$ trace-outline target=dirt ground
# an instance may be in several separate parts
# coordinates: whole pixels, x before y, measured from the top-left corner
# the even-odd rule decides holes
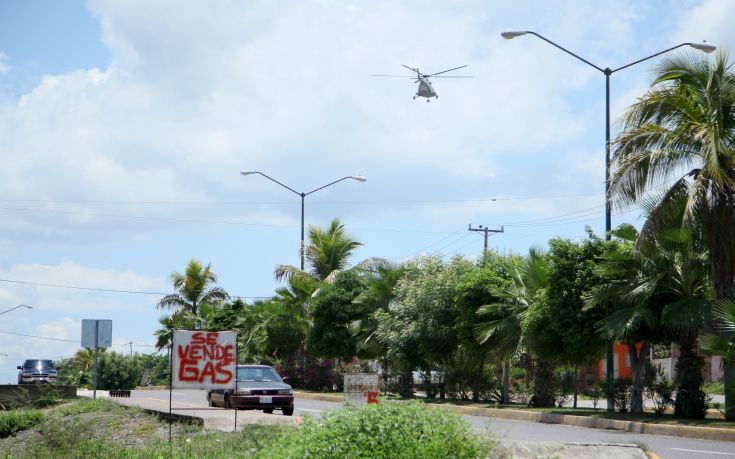
[[[72,406],[73,402],[42,410],[46,416],[46,422],[36,427],[15,434],[5,438],[0,438],[0,456],[22,456],[28,445],[40,442],[52,445],[56,442],[66,442],[76,440],[80,438],[104,440],[123,444],[130,447],[139,447],[158,439],[167,439],[169,434],[169,423],[139,410],[113,406],[109,411],[95,411],[64,414],[64,408]],[[172,437],[190,436],[201,430],[199,427],[173,422],[171,426]]]

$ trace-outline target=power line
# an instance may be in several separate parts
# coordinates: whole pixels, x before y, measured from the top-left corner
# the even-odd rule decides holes
[[[79,343],[81,340],[72,340],[56,338],[40,336],[36,335],[24,334],[21,333],[4,331],[0,330],[0,333],[5,334],[32,338],[63,342]],[[133,343],[132,346],[143,347],[156,347],[155,345],[145,344],[141,344]],[[127,343],[116,343],[110,344],[113,346],[127,346],[131,345],[129,342]]]
[[[416,250],[400,258],[403,259],[409,258],[414,255],[422,252],[440,243],[462,231],[463,227],[460,227],[455,231],[433,243],[428,245],[423,248]]]
[[[469,224],[468,231],[473,232],[480,232],[484,233],[484,251],[487,252],[488,248],[488,239],[491,233],[504,233],[504,228],[502,225],[500,230],[494,230],[487,227],[483,227],[483,225],[480,225],[479,228],[475,228],[473,229],[471,224]]]
[[[64,200],[42,199],[22,199],[0,198],[0,202],[56,204],[111,204],[134,205],[270,205],[277,204],[292,205],[293,201],[204,201],[182,200],[141,201],[123,200],[90,200],[76,199]],[[312,204],[402,204],[410,204],[414,203],[425,204],[463,203],[468,202],[488,202],[522,200],[542,200],[561,199],[575,197],[588,197],[597,196],[602,193],[586,193],[559,195],[551,196],[547,195],[537,196],[501,196],[470,199],[440,199],[428,200],[424,199],[418,200],[398,200],[394,199],[388,200],[312,200]]]
[[[461,250],[475,243],[476,243],[477,239],[475,239],[459,247],[451,252],[450,252],[447,254],[448,256],[459,252]],[[482,237],[481,235],[475,234],[475,237],[476,235],[478,239]]]
[[[161,292],[128,290],[87,287],[64,285],[37,282],[13,280],[9,279],[0,279],[1,282],[47,287],[68,289],[90,291],[96,291],[110,293],[140,294],[145,295],[149,295],[164,296],[170,294],[170,292],[167,293]],[[230,295],[234,298],[251,299],[263,299],[272,298],[272,296],[252,296]]]

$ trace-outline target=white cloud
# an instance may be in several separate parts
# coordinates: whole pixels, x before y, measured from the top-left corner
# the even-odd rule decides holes
[[[679,23],[672,34],[678,42],[699,42],[706,41],[723,49],[731,52],[735,51],[735,30],[732,26],[732,19],[735,15],[735,2],[728,0],[702,0],[700,4],[691,10],[682,12],[679,19]]]
[[[456,184],[496,177],[509,150],[521,155],[557,148],[579,137],[588,127],[588,120],[578,115],[567,100],[568,94],[595,80],[592,73],[581,72],[573,59],[562,59],[538,39],[507,42],[488,32],[483,3],[469,4],[467,10],[446,6],[424,8],[381,1],[368,7],[330,3],[293,2],[287,6],[261,2],[185,5],[172,1],[141,8],[130,2],[91,2],[91,9],[102,23],[102,38],[113,52],[112,64],[106,69],[82,69],[62,75],[49,75],[15,104],[0,105],[0,146],[10,158],[0,174],[0,195],[17,198],[123,200],[230,200],[244,191],[255,200],[274,194],[274,189],[254,180],[244,181],[236,172],[244,167],[282,172],[284,182],[295,183],[294,174],[319,177],[327,163],[337,169],[376,177],[419,168],[422,176],[448,173]],[[115,219],[13,211],[13,234],[70,242],[104,238],[101,229],[114,234],[167,227],[164,222],[148,222],[142,227]],[[592,22],[579,29],[578,34],[625,35],[626,20],[635,14],[632,3],[620,8],[596,8],[581,2],[568,5],[560,1],[540,9],[539,14],[586,18]],[[430,105],[409,100],[416,88],[410,80],[369,79],[368,74],[401,72],[400,63],[416,64],[431,72],[466,63],[473,80],[436,80],[440,99]],[[182,217],[179,208],[155,209],[129,206],[125,212],[106,210],[112,213]],[[579,41],[567,28],[549,28],[560,40]],[[99,212],[99,205],[79,204],[68,210],[81,213]],[[14,207],[50,210],[48,206],[24,204]],[[535,11],[534,3],[522,4],[518,11]]]
[[[10,60],[8,55],[0,50],[0,76],[6,74],[12,68],[8,62]]]

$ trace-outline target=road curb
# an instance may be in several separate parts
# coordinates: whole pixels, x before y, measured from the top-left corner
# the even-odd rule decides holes
[[[201,427],[205,427],[205,420],[201,417],[176,413],[147,408],[140,408],[148,414],[155,416],[160,420],[191,424]],[[127,405],[121,405],[124,406],[129,406]]]
[[[320,401],[335,402],[340,403],[344,402],[344,398],[342,395],[330,394],[325,394],[294,391],[294,397],[303,399],[308,400],[315,400]]]
[[[625,431],[634,433],[681,437],[708,440],[735,442],[735,429],[708,427],[659,424],[598,418],[587,416],[564,415],[551,413],[522,411],[518,410],[463,406],[444,404],[426,404],[435,408],[466,415],[490,417],[503,419],[552,424],[559,424],[590,428]],[[295,398],[334,402],[344,402],[342,395],[294,392]]]
[[[633,433],[648,434],[735,442],[735,429],[718,428],[708,427],[670,425],[597,418],[586,416],[563,415],[559,414],[538,412],[531,412],[516,410],[444,405],[434,405],[438,408],[469,415],[493,417],[505,419],[545,423],[570,425],[580,427],[626,431]]]

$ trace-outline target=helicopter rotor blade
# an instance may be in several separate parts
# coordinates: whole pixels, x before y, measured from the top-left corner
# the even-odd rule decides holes
[[[470,76],[433,76],[430,78],[459,78],[470,79],[474,77]]]
[[[404,67],[412,71],[413,72],[419,73],[421,72],[417,69],[407,66],[403,64],[400,64]]]
[[[425,75],[431,77],[452,71],[463,68],[467,67],[469,65],[464,65],[459,67],[458,67],[442,71],[433,74]]]
[[[375,74],[372,74],[368,76],[375,77],[385,77],[404,78],[416,78],[415,76],[399,75],[376,74]]]

